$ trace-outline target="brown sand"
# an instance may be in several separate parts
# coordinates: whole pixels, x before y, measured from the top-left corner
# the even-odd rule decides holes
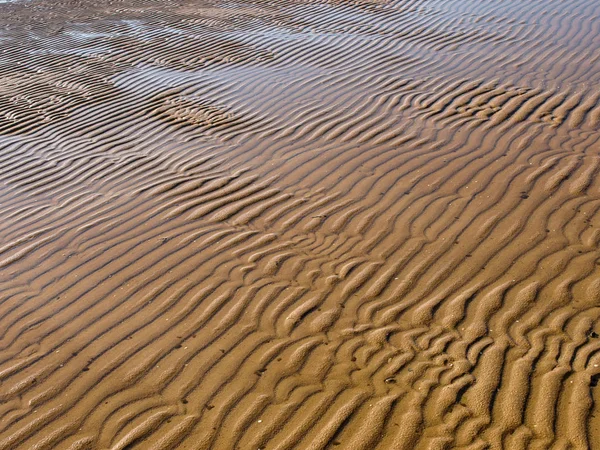
[[[600,5],[596,0],[258,1],[249,2],[128,0],[116,1],[20,0],[0,4],[0,449],[577,449],[600,448],[600,321]]]

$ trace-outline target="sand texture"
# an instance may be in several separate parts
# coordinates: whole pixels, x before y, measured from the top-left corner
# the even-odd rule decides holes
[[[596,0],[265,0],[230,2],[219,0],[19,0],[0,3],[0,450],[108,449],[285,450],[600,449],[600,102],[600,3]]]

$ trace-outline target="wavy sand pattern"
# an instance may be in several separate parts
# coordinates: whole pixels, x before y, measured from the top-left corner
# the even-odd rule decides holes
[[[259,0],[251,2],[127,0],[120,1],[18,0],[0,6],[0,449],[577,449],[600,448],[600,251],[600,4],[594,0],[364,0]]]

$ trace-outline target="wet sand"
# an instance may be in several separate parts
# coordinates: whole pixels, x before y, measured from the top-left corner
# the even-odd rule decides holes
[[[375,1],[122,1],[20,0],[0,5],[0,449],[378,449],[600,449],[600,251],[600,5],[594,1]]]

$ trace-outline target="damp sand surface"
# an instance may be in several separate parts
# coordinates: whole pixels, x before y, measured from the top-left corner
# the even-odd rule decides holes
[[[600,449],[600,250],[600,3],[586,0],[279,1],[79,1],[21,0],[0,3],[0,450],[169,449],[358,450],[419,449]]]

